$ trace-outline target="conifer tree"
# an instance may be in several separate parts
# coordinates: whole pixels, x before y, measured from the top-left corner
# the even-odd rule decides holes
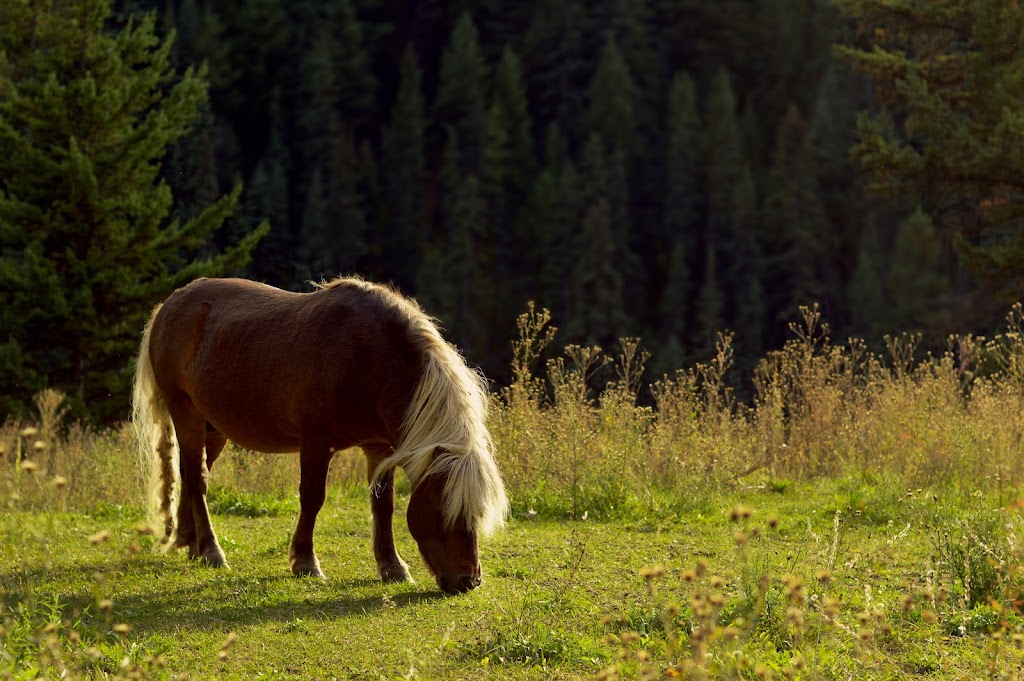
[[[799,306],[822,302],[826,292],[835,290],[831,284],[834,268],[829,264],[835,253],[835,235],[831,230],[820,199],[817,171],[806,125],[796,106],[790,106],[778,129],[762,212],[762,224],[773,274],[767,286],[774,294],[767,307],[775,318],[792,317],[797,314]]]
[[[425,118],[421,71],[413,51],[407,48],[402,59],[399,87],[389,121],[383,131],[382,150],[382,181],[384,225],[378,234],[377,257],[388,265],[387,278],[410,290],[414,283],[414,273],[419,269],[423,245],[426,239],[425,190],[426,177],[425,156]]]
[[[265,152],[256,165],[245,192],[243,216],[241,228],[243,233],[266,219],[269,226],[268,234],[254,250],[248,272],[256,278],[276,286],[292,287],[296,278],[294,259],[289,255],[293,249],[294,239],[289,210],[289,192],[288,181],[290,156],[283,140],[280,99],[276,95],[272,100],[270,115],[270,132]]]
[[[1024,112],[1024,5],[998,0],[915,2],[907,0],[840,0],[836,6],[856,23],[859,35],[870,36],[870,45],[842,45],[837,52],[859,72],[870,77],[883,108],[859,118],[859,141],[853,152],[872,177],[872,188],[887,195],[918,198],[924,211],[932,215],[943,232],[956,234],[958,248],[970,268],[1016,298],[1024,288],[1024,200],[1018,190],[1024,173],[1024,137],[1020,133]]]
[[[708,358],[713,351],[718,333],[725,330],[724,310],[725,306],[724,294],[721,287],[716,244],[712,238],[705,243],[704,254],[704,273],[697,297],[694,323],[691,342],[697,355],[702,359]]]
[[[717,241],[720,248],[729,248],[730,244],[726,243],[728,226],[731,219],[732,191],[745,158],[742,139],[736,114],[736,105],[731,76],[723,67],[716,72],[706,106],[703,158],[709,236]]]
[[[109,0],[80,0],[37,7],[12,2],[0,6],[0,77],[0,203],[0,413],[11,413],[42,387],[57,387],[72,396],[75,410],[103,420],[125,417],[132,356],[151,306],[177,286],[197,276],[223,274],[242,266],[266,228],[258,228],[218,255],[190,260],[233,210],[239,189],[219,199],[192,220],[167,222],[172,200],[167,184],[158,177],[166,148],[187,132],[206,96],[204,71],[189,70],[176,78],[169,65],[170,41],[160,42],[154,35],[155,19],[151,15],[112,34],[104,28],[110,12]]]
[[[874,220],[869,216],[863,226],[857,250],[856,262],[848,289],[848,303],[852,331],[858,337],[874,341],[882,330],[896,331],[897,327],[889,326],[891,315],[885,305],[886,295],[886,288],[882,273],[882,253],[877,227]]]
[[[891,327],[903,330],[915,328],[932,328],[938,323],[944,321],[944,310],[948,308],[943,299],[950,291],[949,281],[940,265],[941,249],[931,218],[919,208],[899,225],[892,250],[891,261],[886,280],[888,296],[891,301]]]
[[[635,106],[635,85],[627,64],[613,37],[609,34],[602,49],[598,64],[590,83],[588,118],[590,131],[599,135],[606,143],[610,149],[617,149],[630,156],[634,151],[636,129]]]
[[[762,248],[758,236],[758,209],[756,191],[749,166],[744,166],[740,172],[732,195],[732,219],[730,225],[730,237],[734,246],[728,276],[731,286],[732,312],[731,328],[735,331],[740,354],[751,361],[762,354],[765,319],[763,275],[764,266]]]
[[[484,92],[486,73],[486,67],[480,47],[477,31],[469,14],[465,13],[459,19],[452,32],[451,37],[442,57],[439,88],[435,105],[437,120],[441,121],[454,132],[458,143],[456,147],[447,149],[445,153],[456,153],[457,167],[461,174],[481,176],[482,155],[486,126],[486,105]]]

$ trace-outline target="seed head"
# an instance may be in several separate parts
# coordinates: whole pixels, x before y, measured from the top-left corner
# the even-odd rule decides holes
[[[34,438],[38,433],[38,429],[30,426],[23,429],[20,433],[21,437],[28,439]]]
[[[817,573],[817,579],[820,583],[824,584],[828,584],[832,579],[832,573],[828,570],[822,570]]]
[[[65,477],[60,475],[58,475],[53,478],[52,483],[55,488],[60,489],[66,488],[70,481]]]
[[[98,604],[99,608],[104,612],[108,614],[112,611],[113,605],[113,601],[110,599],[102,599]]]
[[[30,474],[38,470],[38,465],[34,462],[30,460],[23,460],[21,463],[21,469],[25,472]]]
[[[123,623],[113,625],[113,631],[117,634],[121,636],[127,635],[131,631],[131,626],[127,624]]]
[[[110,537],[109,530],[102,530],[88,537],[89,544],[96,545],[108,541]]]
[[[725,587],[725,582],[723,578],[719,576],[714,576],[710,578],[710,584],[713,588],[717,589],[721,589]]]
[[[42,440],[35,440],[32,446],[34,451],[38,453],[44,452],[49,447],[48,443]]]
[[[681,574],[681,578],[683,582],[690,583],[694,581],[698,577],[695,571],[691,569],[685,569]]]

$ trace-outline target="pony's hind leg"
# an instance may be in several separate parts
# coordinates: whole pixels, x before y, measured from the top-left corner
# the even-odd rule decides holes
[[[333,452],[329,446],[304,442],[300,446],[300,513],[298,523],[291,542],[289,553],[289,561],[293,575],[302,576],[324,577],[313,548],[313,534],[317,515],[322,507],[325,497],[327,476]]]
[[[372,516],[372,542],[374,555],[379,575],[384,582],[413,582],[406,564],[399,555],[395,546],[392,522],[395,501],[394,484],[394,467],[383,472],[374,482],[373,475],[378,465],[393,452],[388,448],[375,450],[367,449],[366,453],[371,486],[370,501]]]
[[[182,409],[171,410],[179,445],[180,457],[180,472],[182,485],[179,517],[179,539],[175,544],[189,547],[189,556],[214,567],[227,567],[225,555],[218,542],[212,526],[206,499],[208,472],[208,466],[204,459],[204,449],[207,443],[206,421],[190,406]],[[191,524],[188,518],[191,510]]]
[[[177,511],[177,532],[175,538],[175,547],[180,548],[188,548],[190,557],[196,559],[200,558],[200,553],[193,512],[190,500],[183,492]],[[213,465],[226,445],[227,439],[220,433],[207,424],[205,439],[205,458],[207,471],[212,470]]]

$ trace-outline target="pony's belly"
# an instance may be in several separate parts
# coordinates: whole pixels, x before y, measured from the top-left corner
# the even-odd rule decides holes
[[[265,453],[293,453],[298,451],[300,447],[300,439],[296,436],[291,436],[277,428],[268,428],[264,425],[260,427],[254,427],[250,425],[243,427],[231,427],[231,424],[223,424],[211,423],[215,428],[229,440],[244,448]]]

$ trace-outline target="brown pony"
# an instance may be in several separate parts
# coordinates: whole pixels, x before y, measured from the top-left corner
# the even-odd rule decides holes
[[[408,568],[396,551],[392,530],[395,466],[402,466],[413,487],[406,520],[427,566],[444,592],[465,592],[482,581],[476,534],[487,534],[503,523],[508,505],[486,428],[487,392],[484,380],[440,334],[433,321],[413,302],[384,287],[353,278],[339,278],[308,293],[293,293],[242,279],[199,279],[178,290],[154,310],[142,340],[134,382],[133,421],[150,479],[150,507],[164,528],[163,546],[187,547],[190,556],[214,566],[227,565],[213,529],[206,500],[208,472],[229,440],[261,452],[300,452],[300,514],[288,554],[293,574],[323,576],[313,548],[314,523],[324,500],[329,463],[335,451],[359,445],[367,457],[373,527],[373,549],[379,575],[385,581],[411,581]]]

